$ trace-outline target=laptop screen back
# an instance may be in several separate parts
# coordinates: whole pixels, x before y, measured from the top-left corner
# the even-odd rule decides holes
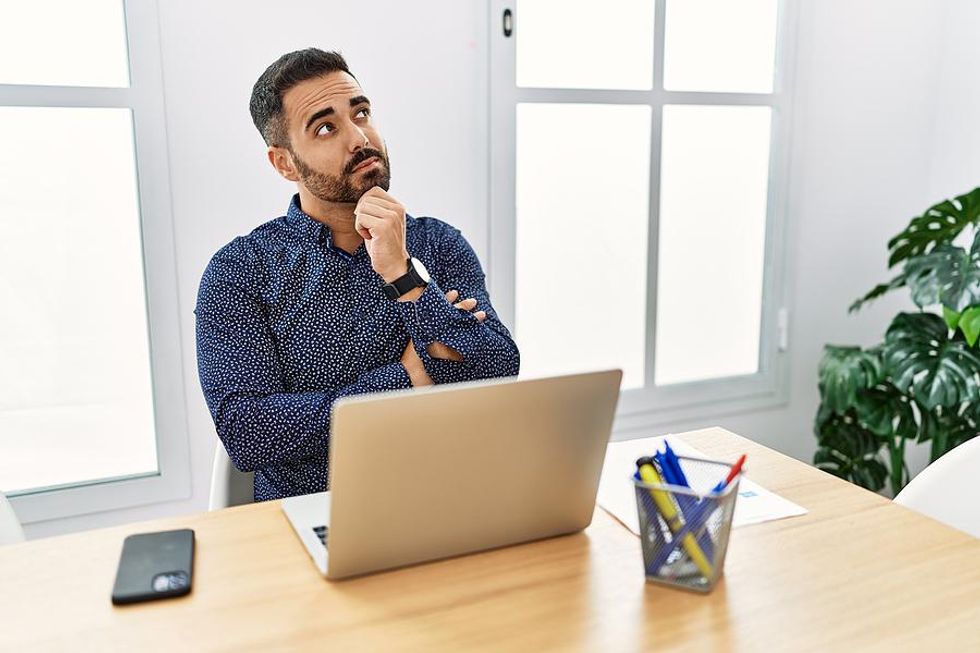
[[[616,370],[524,381],[500,380],[345,399],[334,404],[330,450],[331,510],[328,578],[338,578],[578,531],[590,524],[601,469],[618,397],[622,371]]]

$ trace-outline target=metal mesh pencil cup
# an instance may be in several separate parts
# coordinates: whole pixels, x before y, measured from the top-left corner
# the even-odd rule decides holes
[[[639,516],[640,538],[646,577],[648,581],[709,593],[722,574],[741,473],[720,493],[711,492],[727,475],[732,466],[727,463],[680,456],[679,461],[690,487],[665,484],[646,483],[633,477]]]

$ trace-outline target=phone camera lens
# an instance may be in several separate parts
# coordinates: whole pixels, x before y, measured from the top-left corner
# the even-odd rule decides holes
[[[163,592],[181,589],[185,588],[188,583],[188,578],[187,573],[180,571],[159,574],[153,578],[152,585],[154,591],[159,592]]]

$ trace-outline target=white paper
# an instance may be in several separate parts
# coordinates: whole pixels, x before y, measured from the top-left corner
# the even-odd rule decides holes
[[[640,534],[635,491],[630,476],[637,458],[651,455],[655,452],[663,449],[663,441],[670,436],[659,436],[612,443],[608,445],[598,491],[597,503],[636,535]],[[806,514],[806,509],[767,490],[743,475],[741,479],[733,517],[733,528],[746,525]],[[706,454],[676,438],[670,438],[671,447],[678,455],[711,459]]]

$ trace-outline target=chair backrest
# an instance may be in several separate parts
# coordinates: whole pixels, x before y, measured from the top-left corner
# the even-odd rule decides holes
[[[216,444],[212,470],[209,505],[209,510],[215,510],[223,508],[251,503],[254,501],[254,474],[250,472],[240,472],[232,463],[220,439]]]
[[[19,520],[16,516],[11,505],[2,492],[0,492],[0,546],[7,544],[12,544],[25,541],[25,535]]]
[[[980,460],[980,435],[959,445],[936,460],[914,478],[909,483],[895,498],[895,502],[922,513],[946,524],[980,538]]]

